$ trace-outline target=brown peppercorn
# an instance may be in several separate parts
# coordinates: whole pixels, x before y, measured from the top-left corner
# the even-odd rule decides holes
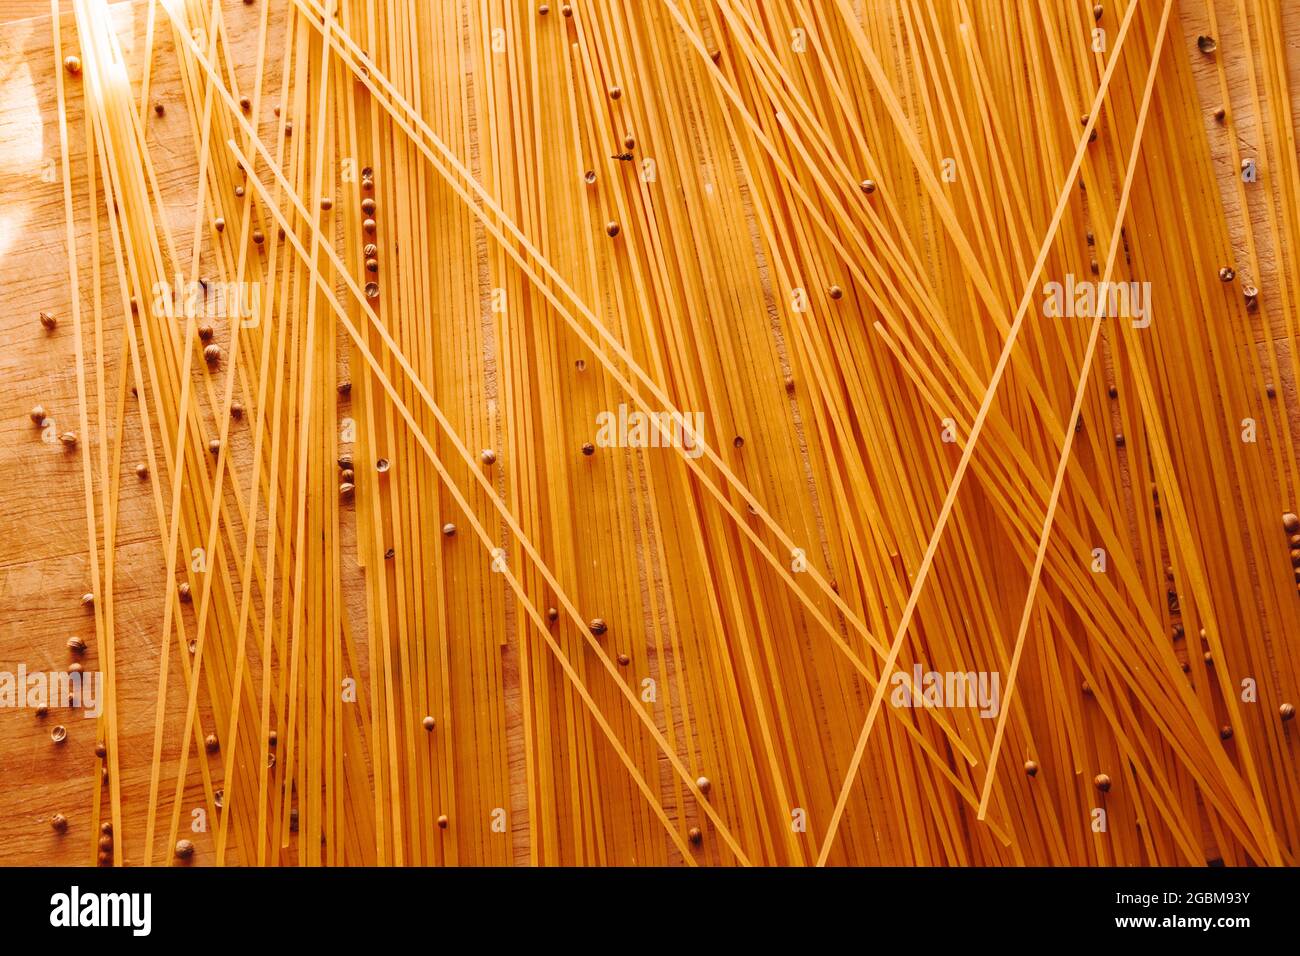
[[[61,813],[55,813],[51,818],[50,822],[52,827],[56,832],[61,834],[66,832],[68,828],[68,821],[65,815]]]
[[[181,603],[190,603],[192,600],[192,595],[190,586],[188,582],[181,582],[178,586],[178,593]]]
[[[372,258],[377,256],[377,245],[372,242],[365,244],[363,251],[363,256],[367,258]]]
[[[354,483],[355,475],[352,469],[343,469],[340,473],[339,477],[341,483]]]
[[[372,235],[376,232],[376,221],[372,218],[365,218],[362,225],[364,233]]]
[[[208,365],[215,368],[220,362],[222,351],[219,345],[213,344],[208,344],[203,351],[203,356]]]
[[[321,198],[319,203],[321,211],[328,211],[332,209],[333,205],[333,199],[327,196]]]
[[[1295,709],[1294,705],[1288,702],[1280,705],[1279,710],[1279,716],[1283,722],[1290,722],[1295,716]]]
[[[567,4],[562,5],[561,10],[563,16],[569,19],[572,15],[572,9],[571,5],[566,3]]]
[[[49,711],[48,705],[44,704],[38,704],[35,709],[35,716],[38,718],[43,718],[47,716]]]
[[[422,726],[426,732],[432,732],[436,726],[436,719],[431,715],[426,715],[422,721]]]
[[[292,120],[287,120],[284,125],[284,134],[286,138],[292,137],[293,132],[293,124]]]
[[[604,634],[608,629],[605,621],[600,618],[593,618],[589,623],[589,628],[592,634],[598,636]]]
[[[1120,434],[1116,434],[1115,438],[1115,442],[1116,446],[1121,448],[1125,447],[1126,442],[1125,437],[1122,433]]]
[[[1094,21],[1100,21],[1104,13],[1104,9],[1102,4],[1096,4],[1093,8]]]
[[[582,452],[584,456],[593,456],[596,447],[590,442],[587,442],[582,445]]]
[[[617,236],[620,231],[620,226],[618,222],[611,220],[606,225],[606,232],[608,236],[612,238]]]
[[[94,749],[94,752],[97,758],[102,759],[106,757],[107,752],[105,744],[102,742],[97,742]]]
[[[440,815],[437,819],[437,825],[442,829],[446,829],[448,826],[448,819],[446,815]]]
[[[1097,789],[1103,793],[1109,792],[1111,788],[1111,781],[1108,775],[1102,773],[1096,775],[1094,779],[1094,783]]]
[[[205,738],[205,748],[208,753],[216,753],[219,749],[219,741],[215,734],[210,733]]]
[[[1233,736],[1233,728],[1229,725],[1224,725],[1220,731],[1221,740],[1226,741],[1230,740]]]
[[[174,852],[176,857],[180,859],[188,859],[192,857],[195,851],[195,846],[192,841],[185,839],[179,839],[175,845]]]
[[[828,290],[828,293],[831,299],[838,300],[842,298],[843,294],[842,288],[838,285],[831,285]]]
[[[1217,42],[1212,36],[1206,35],[1198,35],[1197,40],[1198,49],[1203,53],[1207,55],[1214,53],[1217,48]]]
[[[1289,512],[1282,514],[1282,521],[1285,531],[1289,534],[1295,534],[1300,532],[1300,517],[1294,513]]]
[[[697,827],[691,827],[688,831],[688,838],[691,843],[695,845],[698,845],[702,843],[702,831]]]
[[[1025,761],[1024,768],[1026,775],[1032,778],[1036,776],[1038,772],[1039,766],[1033,759]]]
[[[110,852],[113,847],[113,841],[112,837],[108,835],[104,835],[99,839],[98,844],[100,850],[106,853]]]
[[[135,468],[135,473],[138,479],[143,480],[147,479],[149,475],[149,470],[147,465],[143,462],[137,464]]]
[[[231,418],[237,421],[242,420],[244,413],[244,407],[240,402],[234,401],[230,407]]]
[[[44,425],[46,420],[46,411],[42,405],[38,404],[33,406],[29,413],[29,417],[34,424],[39,427]]]
[[[154,104],[154,111],[156,115],[160,116],[164,115],[165,111],[165,105],[160,101]]]
[[[550,13],[550,8],[548,4],[543,3],[539,5],[538,10],[539,15],[544,16]]]
[[[364,264],[366,271],[373,273],[377,273],[379,269],[379,264],[376,258],[367,258]]]
[[[249,97],[245,96],[241,96],[238,101],[240,108],[243,112],[247,112],[251,110],[252,103]]]
[[[362,199],[361,205],[361,209],[364,215],[368,217],[373,216],[377,208],[375,200],[371,197],[366,197]]]
[[[245,188],[242,184],[234,186],[234,195],[237,197],[243,197],[245,194]]]
[[[1216,121],[1222,123],[1226,117],[1226,111],[1224,107],[1220,106],[1214,110],[1213,115]]]
[[[43,310],[39,312],[39,320],[44,329],[48,331],[53,331],[57,326],[57,321],[53,315]]]
[[[707,776],[699,776],[696,781],[696,785],[701,792],[707,794],[711,789],[711,782]]]
[[[386,458],[379,458],[376,463],[376,469],[378,473],[383,474],[388,472],[391,468],[391,462]]]
[[[225,228],[225,221],[223,217],[215,217],[213,224],[217,232],[223,232]]]
[[[620,99],[622,95],[622,91],[620,86],[615,85],[608,87],[608,95],[610,99],[616,100]]]
[[[219,454],[221,449],[221,443],[219,438],[214,438],[209,441],[209,452],[215,456]]]
[[[68,55],[64,61],[64,66],[68,73],[75,75],[81,73],[81,61],[76,55]]]
[[[496,462],[497,458],[496,452],[491,449],[483,449],[480,453],[480,459],[483,464],[488,466],[492,465]]]
[[[619,665],[623,666],[627,666],[630,662],[630,658],[627,654],[621,653],[617,656],[617,661]]]
[[[547,608],[546,615],[549,622],[554,623],[558,618],[559,614],[558,609],[552,606]]]
[[[268,743],[270,747],[276,747],[278,743],[278,732],[273,729],[268,732]]]

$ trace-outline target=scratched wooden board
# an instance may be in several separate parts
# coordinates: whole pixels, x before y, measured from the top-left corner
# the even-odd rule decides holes
[[[60,160],[51,27],[47,5],[26,0],[1,0],[0,10],[0,250],[0,475],[0,671],[51,670],[67,667],[67,638],[82,635],[93,645],[83,662],[89,672],[99,665],[92,618],[78,604],[90,578],[81,457],[43,441],[26,414],[34,403],[42,403],[60,428],[79,429],[73,335],[70,320],[48,335],[35,319],[41,307],[66,318],[70,309],[62,186],[54,174]],[[28,709],[0,708],[0,864],[86,864],[94,861],[91,815],[96,770],[94,722],[54,715],[41,721]],[[138,418],[126,417],[115,586],[125,844],[119,839],[118,862],[139,862],[151,762],[164,558],[149,494],[129,471],[142,454]],[[149,142],[177,244],[189,243],[197,172],[190,125],[184,115],[170,30],[159,24],[155,47],[152,97],[174,108],[162,117],[149,116]],[[83,315],[91,314],[83,123],[77,83],[70,83],[68,112]],[[1236,207],[1227,135],[1208,115],[1220,99],[1213,60],[1191,54],[1236,246],[1240,254],[1243,214]],[[1243,155],[1257,154],[1256,120],[1244,108],[1243,63],[1228,53],[1240,46],[1234,17],[1224,15],[1219,41],[1237,108],[1236,129]],[[222,4],[234,41],[240,85],[251,86],[256,58],[256,7],[230,0]],[[138,82],[149,3],[139,0],[112,6],[133,82]],[[1300,119],[1300,0],[1283,0],[1294,120]],[[115,405],[122,316],[116,294],[108,294],[104,308],[110,411]],[[1194,52],[1196,35],[1206,31],[1199,3],[1183,3],[1173,36]],[[1256,229],[1262,273],[1254,282],[1266,291],[1280,283],[1266,230]],[[169,691],[165,730],[170,742],[181,733],[184,697],[178,677]],[[185,808],[203,805],[198,772],[192,754]],[[68,834],[59,837],[48,824],[53,812],[62,812],[72,821]],[[105,242],[101,251],[106,287],[116,281],[111,249]],[[363,603],[356,576],[344,583],[354,611]],[[174,745],[161,770],[165,793],[175,772]],[[53,745],[49,730],[60,719],[68,726],[67,742]],[[278,89],[277,58],[268,56],[267,91]],[[70,15],[63,19],[65,47],[74,48],[75,30]],[[1294,415],[1294,382],[1280,382]],[[269,129],[273,96],[267,96],[261,122]],[[189,834],[199,843],[201,860],[210,834]],[[516,765],[511,784],[517,798],[522,784]],[[284,14],[272,14],[273,35]],[[527,851],[516,837],[516,858]]]

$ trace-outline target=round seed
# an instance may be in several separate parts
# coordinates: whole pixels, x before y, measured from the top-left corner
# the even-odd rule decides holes
[[[1208,55],[1214,53],[1217,49],[1217,42],[1214,37],[1207,35],[1199,35],[1197,38],[1197,45],[1199,50],[1203,53]]]
[[[876,191],[877,186],[874,180],[868,178],[863,180],[859,183],[859,187],[862,192],[869,195]]]
[[[339,486],[339,492],[340,498],[345,499],[352,497],[354,493],[355,484],[348,482],[342,482]]]
[[[1288,534],[1294,534],[1300,532],[1300,517],[1294,513],[1289,512],[1282,514],[1282,520],[1283,526]]]
[[[604,634],[608,629],[605,621],[600,618],[593,618],[589,623],[589,628],[592,634],[598,636]]]
[[[831,285],[828,291],[830,298],[834,300],[838,300],[842,298],[843,294],[843,291],[841,287],[837,285]]]
[[[447,537],[455,536],[457,530],[455,524],[449,522],[442,525],[442,533]]]
[[[497,459],[497,456],[495,451],[491,449],[483,449],[480,453],[480,460],[485,465],[491,465],[495,463]]]
[[[1100,792],[1105,793],[1109,791],[1111,787],[1111,781],[1107,774],[1102,773],[1095,776],[1094,781],[1095,786]]]
[[[380,292],[379,285],[375,282],[372,281],[367,283],[364,288],[364,291],[367,298],[374,299],[378,297]]]
[[[391,464],[389,460],[385,458],[380,458],[376,464],[377,471],[382,474],[387,472],[391,469]]]
[[[92,592],[87,592],[81,597],[80,602],[82,607],[88,609],[88,610],[94,607],[95,597]]]
[[[179,839],[175,845],[174,852],[176,857],[180,859],[188,859],[192,857],[195,851],[195,846],[192,841],[185,839]]]
[[[609,87],[608,92],[609,98],[615,100],[621,99],[622,91],[620,86],[615,85]]]
[[[86,643],[81,637],[73,636],[68,639],[66,643],[70,651],[75,654],[84,654],[87,649]]]
[[[701,776],[697,778],[696,785],[701,792],[707,794],[711,788],[711,781],[705,776]]]
[[[208,753],[216,753],[219,749],[219,741],[215,734],[210,733],[205,738],[205,748]]]
[[[1287,722],[1291,720],[1295,717],[1295,708],[1293,704],[1289,703],[1282,703],[1279,708],[1279,715],[1282,721]]]
[[[688,838],[691,843],[695,845],[698,845],[702,843],[702,831],[697,827],[691,827],[688,831]]]
[[[376,210],[376,201],[371,197],[365,197],[361,203],[361,210],[366,217],[373,216]]]
[[[53,331],[57,326],[57,321],[53,315],[45,310],[39,311],[39,320],[44,329],[48,331]]]
[[[620,226],[618,222],[611,220],[606,225],[606,232],[609,237],[616,237],[620,231]]]
[[[78,75],[81,71],[81,61],[76,55],[70,55],[65,58],[64,63],[65,68],[71,75]]]
[[[34,425],[43,426],[46,419],[46,411],[42,405],[37,404],[29,411],[29,416]]]
[[[422,726],[426,732],[432,732],[436,726],[436,721],[434,717],[429,714],[422,719]]]
[[[68,821],[65,815],[61,813],[55,813],[51,818],[51,825],[54,830],[59,833],[63,833],[67,831],[68,827]]]
[[[1224,266],[1219,271],[1219,277],[1222,282],[1231,282],[1235,277],[1235,270],[1228,266]]]
[[[192,599],[192,595],[190,585],[186,582],[181,582],[178,586],[178,594],[179,598],[182,603],[191,603]]]
[[[66,448],[70,449],[75,447],[78,442],[78,437],[75,431],[66,431],[60,435],[60,440]]]
[[[219,232],[223,232],[225,227],[225,220],[221,217],[214,218],[214,228]]]
[[[149,469],[145,463],[138,463],[135,468],[135,472],[138,479],[143,480],[147,479],[149,474]]]
[[[446,815],[440,815],[437,819],[437,825],[442,829],[446,829],[448,826],[448,819]]]
[[[1032,760],[1027,760],[1024,765],[1025,774],[1031,778],[1036,776],[1039,768],[1038,764]]]
[[[160,101],[154,104],[154,111],[157,116],[162,116],[165,112],[165,105]]]
[[[595,448],[593,444],[589,442],[585,442],[582,447],[582,452],[584,456],[591,456],[594,454]]]
[[[554,623],[558,618],[559,614],[558,609],[552,606],[547,608],[546,615],[549,622]]]
[[[67,729],[62,725],[57,725],[50,731],[50,736],[53,743],[58,744],[62,744],[67,739]]]
[[[220,346],[215,344],[208,344],[203,351],[203,356],[208,365],[214,367],[218,365],[220,361],[222,353]]]
[[[1225,741],[1230,740],[1233,736],[1233,731],[1232,727],[1228,725],[1224,725],[1220,731],[1221,740]]]

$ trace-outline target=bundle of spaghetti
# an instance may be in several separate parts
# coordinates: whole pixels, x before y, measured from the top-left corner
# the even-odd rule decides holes
[[[1294,864],[1300,825],[1292,735],[1299,663],[1287,637],[1296,621],[1297,509],[1295,275],[1300,187],[1281,12],[1240,3],[970,4],[656,0],[655,4],[470,2],[374,5],[354,0],[149,0],[145,45],[129,68],[104,4],[73,0],[87,137],[85,158],[71,155],[61,126],[71,289],[80,286],[71,167],[84,161],[90,216],[91,307],[73,294],[83,473],[98,656],[109,686],[92,812],[112,823],[112,863],[192,860],[216,865],[1031,864]],[[157,545],[155,658],[121,661],[114,630],[124,457],[138,448]],[[155,127],[184,111],[197,178],[159,180]],[[994,699],[928,706],[929,677],[994,677]],[[1062,310],[1052,288],[1123,289],[1130,311]],[[134,759],[118,722],[143,718],[148,760]],[[149,104],[166,88],[180,92],[165,121]],[[236,290],[237,308],[213,307],[211,290]]]

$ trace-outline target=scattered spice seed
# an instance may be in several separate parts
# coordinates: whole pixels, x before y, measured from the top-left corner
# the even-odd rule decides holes
[[[241,96],[238,101],[240,107],[243,112],[250,112],[252,104],[250,98],[246,96]]]
[[[570,4],[564,4],[561,9],[562,15],[567,18],[570,18],[572,15],[572,8]]]
[[[1104,8],[1102,4],[1096,4],[1093,8],[1094,21],[1100,21],[1104,13]]]
[[[592,170],[588,170],[584,175],[584,182],[588,185],[594,185],[597,180],[597,176],[596,172]]]
[[[44,704],[39,704],[35,709],[35,716],[38,718],[45,718],[48,714],[49,710],[48,705]]]
[[[79,662],[73,662],[68,665],[67,669],[69,673],[81,673],[83,669],[83,665]]]
[[[46,419],[46,411],[42,405],[37,404],[33,406],[29,413],[29,417],[34,424],[38,426],[43,426]]]
[[[330,197],[322,197],[320,200],[320,209],[323,211],[328,211],[332,209],[333,205],[333,199]]]
[[[582,452],[584,456],[591,456],[594,454],[595,448],[593,444],[589,442],[585,442],[582,447]]]
[[[366,270],[372,273],[378,273],[379,265],[377,259],[373,258],[366,259],[364,264]]]
[[[216,217],[213,224],[216,231],[223,232],[225,228],[225,221],[223,217]]]
[[[1224,266],[1219,271],[1219,277],[1222,282],[1231,282],[1235,277],[1235,270],[1228,266]]]
[[[372,218],[365,218],[362,225],[365,233],[373,235],[376,230],[376,221]]]
[[[353,456],[349,453],[343,453],[337,460],[337,464],[340,469],[345,469],[352,468],[354,463]]]
[[[1125,447],[1126,442],[1124,434],[1117,434],[1115,437],[1115,442],[1116,446],[1121,448]]]
[[[221,357],[221,347],[215,344],[209,344],[204,348],[203,357],[209,366],[214,367],[219,364]]]
[[[110,852],[113,847],[113,838],[109,835],[104,835],[99,839],[98,843],[100,850],[106,853]]]
[[[66,643],[70,651],[75,654],[84,654],[87,649],[86,642],[81,637],[73,636],[68,639]]]
[[[869,195],[875,192],[877,187],[875,181],[869,178],[862,180],[859,184],[860,190],[865,194]]]
[[[711,789],[711,782],[708,777],[704,776],[697,777],[696,785],[701,792],[707,794]]]
[[[273,748],[277,746],[278,742],[278,732],[273,729],[268,732],[268,745]]]
[[[192,599],[191,589],[188,582],[181,582],[178,586],[178,592],[179,598],[182,603],[191,603]]]
[[[212,438],[209,443],[209,452],[215,456],[220,454],[221,447],[221,441],[217,438]]]
[[[1197,44],[1199,51],[1206,55],[1213,54],[1217,49],[1217,42],[1214,37],[1207,35],[1198,35],[1197,40]]]
[[[702,843],[702,831],[697,827],[691,827],[688,831],[688,838],[691,843],[695,845],[698,845]]]
[[[1289,534],[1294,534],[1300,531],[1300,517],[1294,513],[1289,512],[1282,514],[1282,521],[1285,531]]]
[[[495,463],[498,457],[493,449],[483,449],[480,454],[480,460],[485,465],[491,465]]]
[[[71,430],[65,432],[60,435],[60,440],[66,448],[71,449],[77,445],[78,439],[76,432]]]
[[[1214,110],[1213,116],[1217,122],[1222,123],[1226,117],[1226,111],[1224,107],[1220,106]]]
[[[554,623],[558,618],[559,614],[558,609],[552,606],[547,608],[546,615],[549,622]]]
[[[338,393],[345,396],[351,393],[351,384],[349,381],[339,382],[337,389]]]
[[[352,469],[343,469],[340,473],[339,478],[342,483],[354,482],[355,476]]]
[[[154,107],[154,111],[157,116],[162,116],[165,112],[165,105],[160,101],[155,103]]]
[[[95,757],[102,759],[106,757],[107,752],[105,744],[102,742],[97,742],[94,749]]]
[[[620,86],[615,85],[609,87],[608,92],[609,98],[615,100],[621,99],[622,91]]]
[[[378,297],[380,292],[379,285],[375,282],[372,281],[367,283],[364,288],[364,291],[367,298],[374,299]]]
[[[243,197],[245,193],[245,188],[242,184],[234,186],[234,195],[237,197]]]
[[[232,419],[237,421],[242,420],[244,413],[244,408],[240,402],[235,401],[231,403],[230,412]]]
[[[430,715],[426,715],[422,721],[422,726],[426,732],[432,732],[436,726],[436,721],[434,717]]]
[[[606,232],[608,236],[612,238],[617,236],[620,231],[620,226],[618,222],[611,220],[606,225]]]
[[[1109,792],[1111,788],[1111,781],[1107,774],[1097,774],[1094,779],[1094,783],[1097,789],[1103,793]]]
[[[143,480],[147,479],[149,474],[149,469],[145,463],[138,463],[135,468],[135,473],[138,479]]]
[[[617,658],[618,663],[622,666],[627,666],[630,662],[630,657],[626,654],[620,653]]]
[[[444,536],[449,537],[455,536],[457,529],[455,524],[449,522],[442,525],[442,532]]]
[[[365,245],[363,249],[363,256],[367,258],[374,258],[377,254],[377,246],[372,242]]]
[[[364,215],[368,217],[373,215],[377,209],[375,200],[371,197],[364,197],[361,203],[361,209]]]
[[[216,753],[219,749],[219,741],[215,734],[209,733],[205,739],[205,748],[208,753]]]
[[[389,460],[385,458],[380,458],[376,463],[376,469],[380,474],[387,473],[391,468],[391,464]]]
[[[223,808],[224,804],[224,789],[218,789],[214,791],[214,803],[216,808],[219,809]]]
[[[550,8],[548,4],[541,4],[538,8],[538,14],[544,16],[550,13]]]
[[[446,815],[440,815],[437,819],[437,825],[442,829],[446,829],[448,826],[448,819]]]
[[[61,725],[57,725],[50,731],[50,736],[53,743],[58,744],[62,744],[67,739],[67,730],[65,726]]]
[[[636,143],[634,138],[630,135],[624,138],[623,144],[625,149],[630,151],[635,149]]]
[[[68,55],[64,61],[64,65],[67,72],[73,75],[78,75],[81,71],[81,61],[76,55]]]
[[[93,607],[95,600],[94,592],[88,592],[84,594],[80,600],[81,606],[89,610]]]
[[[254,229],[252,233],[252,239],[255,244],[261,245],[264,241],[265,238],[263,232],[259,229]]]
[[[843,294],[842,288],[838,285],[831,285],[828,291],[830,298],[834,300],[838,300],[842,298]]]
[[[347,482],[342,482],[339,486],[339,494],[341,499],[347,499],[353,496],[355,487],[353,483]]]
[[[1039,767],[1037,763],[1033,760],[1027,760],[1024,765],[1025,774],[1031,778],[1037,775]]]
[[[1289,703],[1282,703],[1279,708],[1279,716],[1283,722],[1288,722],[1295,717],[1295,708],[1293,704]]]
[[[39,312],[39,320],[44,329],[48,331],[53,331],[57,326],[57,321],[53,315],[43,310]]]
[[[608,629],[605,621],[600,618],[593,618],[589,623],[589,628],[592,634],[598,636],[604,634]]]
[[[1233,736],[1233,731],[1232,727],[1228,725],[1224,725],[1220,731],[1221,740],[1226,741],[1230,740]]]
[[[51,818],[51,825],[54,830],[59,833],[65,833],[68,828],[68,821],[65,815],[61,813],[55,813]]]
[[[185,839],[181,839],[176,842],[174,850],[175,856],[180,859],[188,859],[192,857],[195,851],[195,846],[192,841]]]

